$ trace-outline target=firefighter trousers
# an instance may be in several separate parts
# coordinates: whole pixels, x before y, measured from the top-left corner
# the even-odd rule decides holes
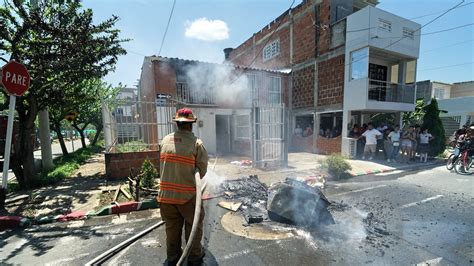
[[[167,258],[169,262],[177,262],[182,254],[182,230],[184,224],[185,234],[185,239],[187,243],[191,230],[194,218],[195,204],[196,199],[194,198],[182,205],[160,203],[160,210],[162,218],[165,222],[166,232]],[[203,231],[204,210],[201,204],[200,220],[191,248],[188,259],[190,261],[200,260],[204,255],[204,253],[201,242]]]

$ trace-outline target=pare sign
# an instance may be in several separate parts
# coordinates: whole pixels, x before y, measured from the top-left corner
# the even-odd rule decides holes
[[[2,67],[2,76],[1,81],[5,89],[10,95],[19,96],[23,95],[28,89],[30,84],[30,76],[25,66],[15,61],[11,61]]]

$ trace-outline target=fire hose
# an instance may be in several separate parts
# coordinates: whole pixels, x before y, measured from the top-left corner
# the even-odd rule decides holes
[[[201,199],[202,197],[201,178],[199,171],[196,171],[195,175],[196,191],[199,193],[196,193],[196,201],[193,222],[192,227],[188,240],[181,256],[177,264],[179,266],[181,266],[186,258],[188,257],[189,253],[199,225],[200,219],[202,201]]]

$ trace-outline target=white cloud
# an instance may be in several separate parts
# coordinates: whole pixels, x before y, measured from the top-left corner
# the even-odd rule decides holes
[[[199,18],[191,22],[186,22],[185,36],[189,38],[193,38],[206,41],[214,41],[225,40],[229,38],[229,30],[227,25],[225,21],[219,20],[210,20],[204,17],[205,18]]]

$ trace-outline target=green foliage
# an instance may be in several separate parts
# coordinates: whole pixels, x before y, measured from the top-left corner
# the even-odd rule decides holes
[[[425,108],[425,103],[423,98],[419,98],[416,102],[415,109],[413,112],[404,112],[402,118],[404,125],[410,125],[421,124],[423,120],[425,113],[424,106]]]
[[[140,179],[140,184],[142,187],[149,188],[153,188],[155,184],[155,179],[157,178],[158,174],[158,173],[155,167],[149,160],[145,160],[142,165],[141,172],[143,175],[141,181]]]
[[[425,113],[423,119],[423,123],[422,127],[428,129],[428,132],[432,134],[434,138],[430,143],[430,154],[436,156],[444,152],[446,147],[445,143],[446,139],[444,127],[441,120],[439,116],[440,113],[446,111],[441,111],[438,107],[437,100],[433,98],[430,104],[425,106],[423,109]]]
[[[36,185],[42,186],[56,183],[71,176],[81,165],[85,164],[88,159],[94,154],[100,151],[100,148],[92,146],[85,149],[80,149],[73,153],[63,156],[59,157],[54,160],[55,167],[51,170],[49,172],[43,171],[39,177],[38,184]]]
[[[125,50],[121,47],[121,43],[128,40],[119,39],[119,31],[115,27],[119,17],[114,16],[98,23],[94,23],[92,10],[81,6],[80,1],[30,1],[37,3],[34,7],[29,1],[5,0],[0,5],[0,60],[6,62],[10,60],[15,60],[24,64],[32,77],[29,90],[21,97],[17,97],[16,109],[21,130],[18,136],[18,143],[27,143],[31,135],[38,112],[47,107],[53,112],[62,110],[64,106],[75,107],[77,102],[81,102],[88,97],[97,97],[97,95],[86,93],[81,84],[86,80],[99,79],[105,76],[114,69],[120,55],[126,54]],[[33,145],[16,145],[15,150],[16,157],[12,158],[13,170],[18,181],[24,188],[34,183],[36,178],[33,162]],[[57,114],[62,118],[64,114]]]
[[[132,141],[116,145],[116,152],[121,153],[128,152],[132,152],[143,151],[147,150],[147,144],[142,141]]]
[[[343,156],[338,154],[332,154],[327,157],[323,162],[322,160],[322,168],[326,170],[332,176],[337,179],[341,179],[347,175],[347,171],[352,169],[351,165],[346,161],[346,157]]]

